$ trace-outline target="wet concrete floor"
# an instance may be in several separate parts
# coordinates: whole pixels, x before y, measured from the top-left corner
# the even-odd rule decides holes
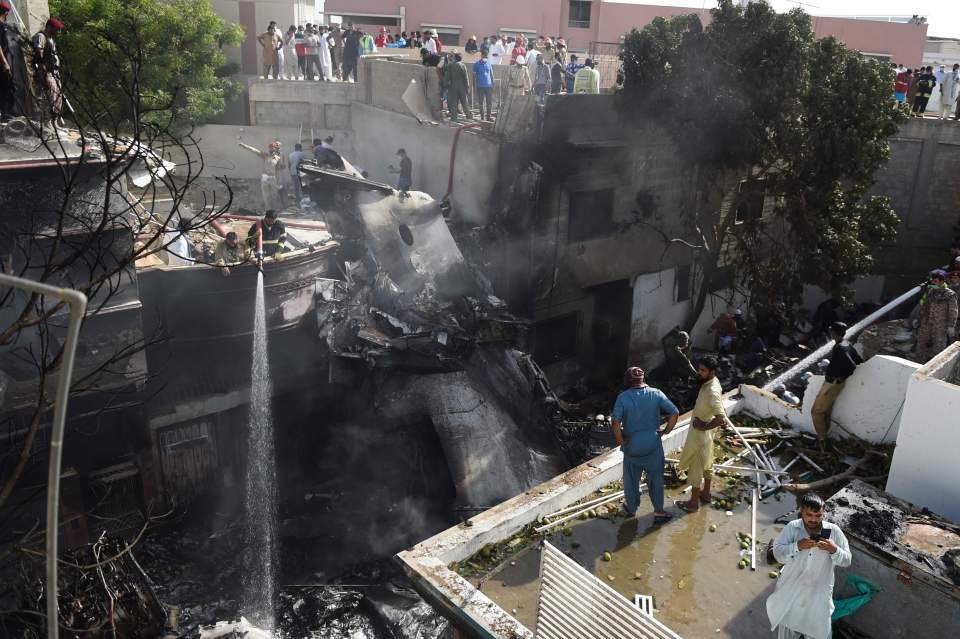
[[[759,503],[757,521],[757,570],[738,569],[742,549],[736,533],[750,533],[751,517],[749,498],[734,507],[732,517],[707,505],[694,514],[686,514],[671,505],[678,491],[668,491],[667,508],[676,517],[665,525],[653,526],[651,502],[645,498],[639,509],[637,518],[625,519],[621,516],[604,519],[574,520],[570,537],[558,532],[548,537],[549,541],[631,601],[635,594],[653,595],[655,599],[655,617],[685,638],[726,637],[741,639],[768,638],[772,636],[765,610],[765,601],[776,583],[768,576],[773,567],[766,564],[766,544],[784,527],[773,520],[794,510],[795,498],[789,494],[781,494],[779,502],[774,496]],[[481,590],[530,629],[535,628],[540,550],[535,545],[496,568],[481,582]],[[613,556],[609,563],[602,560],[606,550]],[[717,524],[716,532],[709,531],[710,524]]]

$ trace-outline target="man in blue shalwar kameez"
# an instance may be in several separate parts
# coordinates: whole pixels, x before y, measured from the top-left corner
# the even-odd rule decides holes
[[[638,507],[641,472],[646,471],[647,483],[654,509],[654,523],[663,523],[672,517],[664,510],[664,468],[665,460],[661,437],[672,431],[678,420],[679,412],[676,406],[659,390],[646,385],[644,371],[637,367],[630,367],[624,375],[625,390],[618,395],[612,414],[612,427],[614,436],[623,453],[623,477],[627,516],[634,516]],[[660,429],[662,414],[668,415],[667,427]]]

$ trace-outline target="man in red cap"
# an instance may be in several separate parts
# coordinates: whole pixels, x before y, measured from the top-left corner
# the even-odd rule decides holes
[[[52,116],[57,119],[62,113],[62,93],[59,72],[60,63],[55,40],[64,29],[63,23],[54,17],[49,17],[44,29],[33,36],[31,40],[34,50],[34,65],[37,83],[42,89]]]
[[[638,367],[630,367],[624,374],[624,391],[618,396],[611,416],[613,434],[623,453],[623,474],[626,514],[633,517],[639,504],[641,472],[645,472],[650,497],[654,507],[654,523],[664,523],[672,517],[664,510],[664,467],[665,459],[661,437],[672,431],[678,421],[679,411],[663,392],[646,385],[644,371]],[[663,414],[668,416],[667,426],[661,431],[660,426]]]

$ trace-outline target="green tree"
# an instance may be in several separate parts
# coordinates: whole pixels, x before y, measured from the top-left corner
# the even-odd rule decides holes
[[[223,111],[227,100],[239,93],[239,84],[228,77],[231,69],[221,48],[239,45],[243,38],[241,26],[225,23],[211,8],[208,0],[51,0],[51,13],[58,16],[67,26],[59,41],[65,90],[69,99],[86,106],[76,117],[93,119],[108,118],[114,122],[170,120],[185,124],[199,124]]]
[[[753,302],[768,305],[799,300],[804,284],[815,284],[837,296],[847,295],[849,283],[872,268],[871,249],[893,239],[899,221],[888,199],[869,195],[875,173],[889,157],[889,140],[905,117],[894,105],[892,96],[893,72],[883,64],[866,58],[832,38],[815,39],[808,15],[798,9],[780,15],[763,1],[740,7],[727,0],[720,0],[705,28],[696,14],[657,20],[641,30],[634,29],[625,37],[622,58],[625,81],[618,103],[631,120],[659,125],[672,134],[677,151],[704,184],[692,210],[684,211],[689,237],[665,239],[696,246],[694,270],[698,288],[687,326],[691,329],[703,310],[721,266],[733,268],[733,281],[747,289]]]

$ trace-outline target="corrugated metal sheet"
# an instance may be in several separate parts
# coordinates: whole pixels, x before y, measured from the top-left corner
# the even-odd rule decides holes
[[[645,615],[629,601],[546,541],[541,560],[541,583],[538,602],[536,638],[548,639],[682,639],[659,621]]]

